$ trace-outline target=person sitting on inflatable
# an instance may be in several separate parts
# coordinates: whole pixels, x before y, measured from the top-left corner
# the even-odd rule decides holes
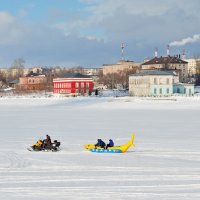
[[[105,142],[100,139],[98,139],[96,145],[95,143],[95,148],[99,147],[104,148],[105,148],[106,145]]]
[[[106,145],[106,149],[109,147],[113,147],[114,145],[114,143],[112,139],[109,139],[109,143]]]

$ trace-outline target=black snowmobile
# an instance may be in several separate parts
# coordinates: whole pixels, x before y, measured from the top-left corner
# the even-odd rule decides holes
[[[37,141],[37,142],[28,148],[27,149],[27,150],[32,151],[50,151],[55,152],[60,151],[60,147],[61,143],[56,140],[52,141],[54,142],[50,144],[45,144],[44,141],[40,140]]]

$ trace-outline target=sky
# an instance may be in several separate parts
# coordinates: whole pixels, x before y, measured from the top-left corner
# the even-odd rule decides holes
[[[121,58],[121,44],[124,43],[124,59],[142,63],[145,58],[154,56],[155,47],[158,49],[158,56],[162,56],[166,55],[166,46],[170,44],[170,54],[173,55],[181,54],[184,48],[188,59],[200,54],[200,17],[199,13],[200,7],[200,0],[167,0],[169,1],[160,0],[68,0],[0,0],[0,67],[10,67],[15,59],[21,58],[26,61],[26,66],[59,66],[70,67],[74,66],[93,67],[100,67],[104,64],[110,64],[118,62]]]

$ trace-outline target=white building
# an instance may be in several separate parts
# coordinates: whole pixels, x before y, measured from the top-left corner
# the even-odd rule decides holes
[[[129,76],[129,95],[132,96],[171,96],[173,93],[173,75],[171,71],[167,71],[151,70],[146,70],[139,73],[134,74]]]
[[[193,95],[194,93],[194,85],[192,84],[179,83],[177,80],[177,76],[175,72],[172,70],[165,71],[161,70],[144,70],[139,73],[133,74],[129,76],[129,95],[132,96],[170,96],[174,93],[178,93],[188,95]]]

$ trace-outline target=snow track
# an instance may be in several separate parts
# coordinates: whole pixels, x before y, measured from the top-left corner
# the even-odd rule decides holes
[[[177,199],[181,198],[188,199],[192,196],[192,199],[198,199],[200,196],[199,192],[200,190],[200,180],[199,169],[194,169],[192,176],[189,168],[182,171],[177,171],[177,168],[166,169],[156,168],[142,168],[110,167],[105,167],[105,171],[101,166],[92,168],[83,166],[78,167],[76,166],[71,166],[66,169],[62,169],[57,168],[49,170],[50,169],[35,170],[31,169],[27,170],[12,170],[8,172],[4,171],[1,171],[0,182],[0,198],[9,193],[10,198],[21,199],[34,199],[34,195],[39,195],[41,199],[45,199],[48,193],[48,199],[54,199],[59,193],[59,199],[71,198],[74,199],[93,199],[103,199],[108,198],[111,196],[116,199],[129,198],[134,198],[138,199],[149,198]]]
[[[198,118],[200,107],[200,101],[180,103],[176,101],[170,102],[142,101],[128,100],[118,98],[112,101],[108,98],[71,98],[66,100],[51,100],[45,104],[48,99],[32,100],[26,104],[26,99],[17,99],[7,102],[1,99],[0,106],[1,138],[2,142],[0,149],[0,199],[5,200],[41,200],[78,199],[88,200],[88,199],[147,200],[200,200],[200,133],[199,135],[200,125]],[[94,154],[83,149],[83,144],[95,142],[98,137],[108,141],[111,137],[117,145],[127,142],[133,131],[135,134],[135,141],[136,147],[123,154]],[[61,152],[30,152],[25,149],[44,134],[50,134],[52,138],[61,141]]]
[[[24,159],[24,157],[16,153],[12,152],[7,152],[3,151],[5,152],[0,152],[0,167],[1,169],[6,168],[10,169],[17,168],[25,168],[29,166],[30,166],[30,162]]]

